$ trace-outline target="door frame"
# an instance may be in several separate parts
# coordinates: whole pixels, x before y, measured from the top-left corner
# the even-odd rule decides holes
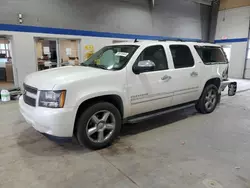
[[[57,55],[59,55],[58,51],[59,53],[59,48],[57,47],[59,47],[58,43],[58,39],[56,38],[43,37],[35,36],[34,38],[34,42],[35,46],[34,44],[35,50],[34,48],[35,52],[35,59],[36,67],[36,71],[40,71],[38,69],[38,62],[37,64],[38,55],[36,49],[36,44],[39,40],[39,39],[50,41],[54,41],[56,42],[56,46],[57,62],[57,68],[59,64],[59,56]]]
[[[61,58],[60,53],[60,41],[63,40],[75,40],[77,41],[78,51],[77,49],[78,53],[78,58],[80,62],[84,61],[82,60],[81,51],[82,51],[81,44],[81,38],[61,38],[55,37],[49,38],[51,37],[46,37],[40,36],[42,37],[36,36],[34,37],[35,51],[35,56],[36,70],[39,71],[38,69],[37,58],[38,60],[36,49],[36,43],[38,39],[41,39],[51,41],[56,41],[56,45],[57,61],[57,67],[61,67],[61,61],[60,63]]]
[[[13,36],[11,35],[6,34],[2,34],[1,33],[0,38],[2,37],[8,40],[9,42],[9,56],[10,56],[12,60],[12,64],[13,80],[13,84],[16,88],[18,85],[18,74],[15,61],[15,51],[13,47]]]

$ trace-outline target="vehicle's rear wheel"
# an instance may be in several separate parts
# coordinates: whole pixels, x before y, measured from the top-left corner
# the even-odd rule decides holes
[[[218,89],[215,85],[211,84],[211,85],[206,86],[199,100],[196,105],[196,108],[198,112],[205,114],[213,112],[217,105],[219,97],[218,90]]]
[[[113,141],[119,134],[121,127],[121,117],[120,113],[117,108],[113,105],[109,103],[105,102],[100,102],[91,106],[84,111],[81,115],[77,122],[77,138],[80,144],[92,149],[100,149],[105,147],[111,144]]]

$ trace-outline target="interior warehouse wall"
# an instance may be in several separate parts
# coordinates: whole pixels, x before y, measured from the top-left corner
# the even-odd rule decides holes
[[[120,41],[132,41],[130,40],[121,39],[113,38],[91,37],[82,36],[66,35],[51,34],[37,33],[23,32],[1,31],[0,29],[0,35],[8,35],[10,38],[12,48],[13,62],[14,79],[15,85],[22,88],[25,77],[29,74],[34,72],[38,70],[37,59],[37,51],[36,44],[34,39],[37,38],[63,39],[77,40],[81,41],[79,46],[80,50],[79,59],[81,63],[85,59],[86,49],[83,48],[88,45],[93,45],[95,51],[101,48],[107,44],[111,44],[115,41],[119,40]]]
[[[250,5],[246,7],[236,8],[225,10],[219,11],[217,23],[216,36],[216,40],[221,41],[221,39],[226,39],[220,44],[225,45],[231,45],[231,54],[230,63],[229,76],[235,78],[250,78],[250,69],[247,70],[250,64],[248,65],[244,65],[246,64],[247,47],[249,34],[250,9]]]
[[[18,13],[23,14],[23,21],[22,25],[27,26],[33,26],[58,28],[106,32],[155,36],[163,36],[185,38],[191,38],[207,40],[208,36],[208,31],[210,8],[209,6],[197,4],[192,1],[180,0],[157,0],[154,8],[152,8],[148,0],[56,0],[1,0],[0,13],[0,24],[18,24]],[[55,34],[49,34],[37,32],[20,32],[3,30],[0,25],[0,35],[5,35],[10,36],[12,47],[14,73],[15,85],[21,87],[26,76],[30,73],[37,71],[37,62],[35,38],[74,39],[81,41],[79,45],[80,49],[79,58],[82,62],[85,58],[85,45],[94,45],[94,52],[106,45],[113,43],[114,41],[133,41],[130,39],[126,39],[82,36]]]
[[[42,26],[49,27],[75,29],[83,30],[98,31],[132,34],[137,34],[188,38],[207,39],[207,30],[206,25],[208,25],[209,19],[208,13],[210,8],[209,6],[197,4],[192,1],[180,0],[157,0],[154,8],[151,7],[149,0],[66,0],[2,0],[0,8],[0,23],[13,24],[18,24],[17,13],[23,13],[23,25]]]

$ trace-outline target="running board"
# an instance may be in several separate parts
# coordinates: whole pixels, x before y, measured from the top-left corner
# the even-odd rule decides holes
[[[149,119],[162,115],[168,113],[180,110],[187,108],[194,107],[195,105],[195,103],[193,103],[189,104],[191,103],[184,105],[180,106],[180,105],[173,107],[171,107],[167,109],[161,111],[155,112],[150,113],[150,114],[138,116],[133,118],[133,117],[131,118],[129,118],[124,122],[128,123],[132,123],[130,124],[136,123]]]

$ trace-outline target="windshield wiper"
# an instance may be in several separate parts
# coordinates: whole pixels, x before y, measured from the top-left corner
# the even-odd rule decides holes
[[[103,65],[97,64],[93,63],[95,64],[92,64],[86,65],[91,67],[100,68],[106,70],[107,70],[107,67]]]

